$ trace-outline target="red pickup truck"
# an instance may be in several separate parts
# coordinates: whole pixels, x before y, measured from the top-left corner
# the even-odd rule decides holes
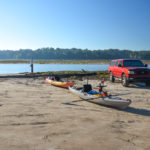
[[[114,79],[120,79],[122,81],[122,85],[124,86],[128,86],[131,82],[145,82],[147,86],[150,86],[150,70],[147,66],[147,64],[144,65],[141,60],[135,59],[115,59],[117,60],[112,60],[110,64],[108,70],[109,75],[110,73],[110,81],[113,82],[116,80]]]

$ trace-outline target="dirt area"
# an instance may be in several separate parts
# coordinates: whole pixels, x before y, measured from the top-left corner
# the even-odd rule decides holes
[[[122,110],[106,107],[83,101],[78,101],[71,104],[73,105],[66,105],[61,103],[79,100],[81,99],[79,97],[72,94],[66,89],[55,87],[45,83],[45,78],[29,79],[13,79],[0,79],[0,150],[101,150],[150,150],[150,144],[150,88],[143,85],[131,85],[126,88],[119,83],[111,83],[108,81],[105,82],[107,91],[112,94],[127,99],[131,99],[132,101],[131,105],[126,109]],[[100,80],[90,80],[89,82],[95,89]],[[86,82],[86,80],[82,81],[76,81],[76,85],[80,86]]]

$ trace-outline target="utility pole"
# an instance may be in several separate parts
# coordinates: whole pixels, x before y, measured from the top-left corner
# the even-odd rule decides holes
[[[30,65],[31,67],[31,73],[33,73],[33,57],[31,57]]]

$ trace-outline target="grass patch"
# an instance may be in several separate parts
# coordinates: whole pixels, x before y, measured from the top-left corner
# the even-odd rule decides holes
[[[45,75],[50,74],[48,75],[55,74],[59,74],[57,75],[62,74],[67,74],[65,75],[70,74],[78,74],[91,73],[95,73],[97,71],[54,71],[52,72],[42,72],[41,75]]]
[[[42,72],[41,75],[54,75],[52,74],[57,75],[63,75],[61,74],[66,75],[71,75],[70,78],[71,79],[78,79],[78,78],[80,75],[81,74],[95,73],[95,75],[92,75],[92,78],[96,78],[100,79],[104,78],[105,79],[109,78],[109,76],[108,71],[85,71],[87,72],[81,71],[58,71],[54,72]]]
[[[108,60],[34,60],[34,64],[108,64],[111,62]],[[30,60],[0,60],[0,64],[30,64]]]
[[[96,77],[99,78],[109,78],[109,76],[108,71],[97,71],[96,74],[97,74]]]
[[[34,64],[109,64],[111,60],[34,60]],[[0,60],[0,64],[30,64],[30,60]],[[150,64],[150,60],[142,60],[144,64]]]

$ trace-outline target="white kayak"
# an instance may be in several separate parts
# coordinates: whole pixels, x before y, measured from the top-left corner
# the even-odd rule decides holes
[[[86,93],[88,92],[83,92],[81,88],[69,87],[70,92],[71,92],[77,95],[81,98],[85,100],[86,101],[102,105],[103,105],[119,108],[123,108],[123,109],[127,107],[131,104],[131,100],[127,99],[129,100],[125,100],[118,97],[108,96],[110,97],[101,97],[95,96],[91,94]]]

